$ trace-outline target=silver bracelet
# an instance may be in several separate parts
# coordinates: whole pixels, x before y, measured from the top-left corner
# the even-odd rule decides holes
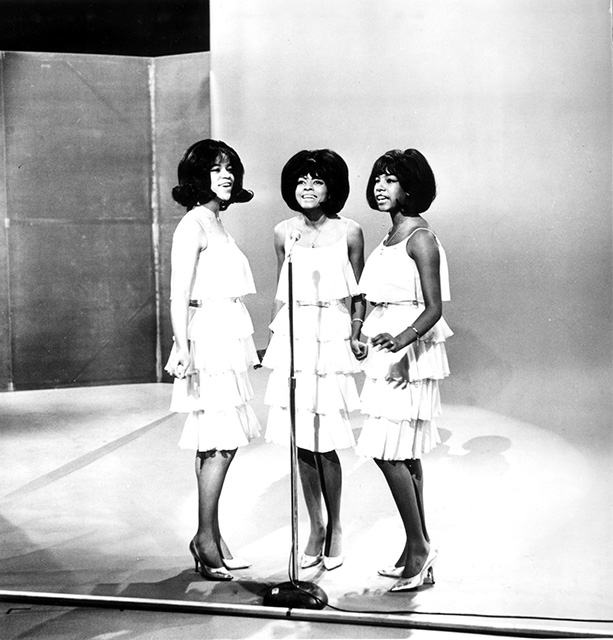
[[[364,322],[364,320],[360,318],[352,318],[352,322],[356,322],[355,321],[359,322],[363,324]]]
[[[410,325],[409,328],[413,330],[416,334],[417,337],[416,340],[419,341],[421,336],[420,335],[417,329],[412,325]]]

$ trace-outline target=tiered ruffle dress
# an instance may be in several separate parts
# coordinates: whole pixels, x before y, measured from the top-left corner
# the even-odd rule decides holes
[[[213,450],[231,450],[245,445],[260,433],[259,423],[250,403],[253,393],[248,374],[248,368],[259,361],[253,340],[253,324],[241,297],[256,291],[248,260],[229,235],[227,241],[209,237],[209,244],[200,254],[190,298],[188,333],[191,357],[197,374],[174,380],[170,411],[188,413],[179,443],[179,447],[204,451]],[[167,367],[175,360],[176,354],[174,346]]]
[[[395,353],[369,347],[367,357],[362,364],[366,376],[361,395],[362,411],[367,416],[356,447],[356,454],[384,460],[416,459],[433,449],[440,441],[434,420],[441,413],[439,381],[450,374],[444,341],[454,334],[442,317],[420,340]],[[370,338],[385,332],[395,336],[411,325],[425,309],[417,264],[408,256],[406,246],[411,234],[406,240],[391,246],[379,245],[367,260],[360,282],[360,288],[367,300],[375,305],[362,327],[364,335]],[[410,382],[405,389],[396,388],[385,380],[391,364],[397,362],[408,352]],[[448,267],[445,251],[435,235],[439,249],[441,293],[443,302],[450,300]],[[419,228],[412,233],[434,233],[429,229]]]
[[[296,446],[315,452],[325,452],[354,446],[355,442],[348,413],[359,408],[359,398],[354,377],[361,369],[350,347],[351,327],[350,298],[359,292],[353,270],[348,258],[347,227],[341,239],[332,245],[313,248],[295,245],[292,252],[294,312],[294,357],[296,388]],[[265,397],[269,410],[265,439],[278,444],[289,444],[290,432],[289,391],[289,372],[290,358],[288,296],[288,269],[286,260],[281,269],[276,298],[285,303],[270,325],[273,334],[263,362],[271,371]],[[286,256],[288,238],[291,231],[290,225],[286,225]]]

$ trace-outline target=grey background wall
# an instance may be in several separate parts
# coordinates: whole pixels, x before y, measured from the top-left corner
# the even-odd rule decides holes
[[[288,3],[284,0],[240,0],[230,3],[211,1],[211,30],[213,135],[234,144],[246,163],[246,185],[257,193],[252,203],[230,208],[226,221],[252,261],[260,294],[249,301],[263,346],[275,282],[272,227],[289,213],[279,194],[279,174],[288,157],[302,148],[332,147],[347,159],[351,172],[352,193],[343,213],[364,226],[368,253],[386,232],[390,221],[367,207],[363,191],[373,162],[386,149],[413,146],[423,151],[431,162],[439,183],[439,195],[427,217],[444,241],[450,260],[453,299],[444,312],[456,334],[449,346],[453,376],[443,385],[443,402],[474,405],[526,420],[580,443],[610,444],[612,339],[611,332],[611,56],[609,3],[603,0],[478,0],[413,2],[405,0]]]
[[[161,378],[161,359],[172,341],[168,312],[169,250],[171,234],[182,212],[169,196],[179,157],[195,137],[209,136],[209,53],[157,58],[30,53],[2,53],[0,58],[1,104],[0,216],[4,221],[0,251],[0,388],[23,389],[59,386],[154,381]]]

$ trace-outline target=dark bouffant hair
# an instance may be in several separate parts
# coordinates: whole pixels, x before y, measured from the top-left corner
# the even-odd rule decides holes
[[[395,175],[398,179],[400,185],[408,196],[408,205],[412,211],[418,214],[425,212],[431,205],[436,196],[436,184],[433,172],[426,158],[418,150],[410,148],[404,151],[397,149],[389,151],[376,160],[373,166],[366,190],[366,196],[369,206],[373,209],[378,209],[374,193],[374,186],[377,177],[382,174]]]
[[[350,188],[348,169],[347,165],[340,155],[329,149],[321,150],[304,150],[297,153],[287,162],[282,171],[281,178],[281,192],[284,200],[290,209],[299,212],[303,211],[296,199],[296,187],[300,178],[307,175],[324,181],[327,188],[327,198],[320,206],[326,215],[334,215],[341,211],[348,197]]]
[[[243,189],[244,167],[236,151],[224,142],[210,139],[205,139],[195,143],[188,148],[178,165],[178,185],[173,188],[172,195],[174,200],[189,210],[199,204],[205,204],[213,199],[216,195],[211,191],[210,176],[210,169],[222,159],[228,161],[234,178],[233,187],[229,201],[221,203],[221,210],[226,209],[232,202],[247,202],[253,198],[253,192]]]

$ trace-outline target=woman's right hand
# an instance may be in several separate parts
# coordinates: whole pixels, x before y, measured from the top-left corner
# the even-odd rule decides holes
[[[394,388],[400,388],[405,389],[411,382],[409,374],[409,364],[407,354],[402,359],[390,365],[388,373],[385,379],[388,383],[393,385]]]
[[[180,379],[186,378],[186,377],[195,373],[190,354],[188,349],[177,349],[174,365],[169,372],[174,376]]]

